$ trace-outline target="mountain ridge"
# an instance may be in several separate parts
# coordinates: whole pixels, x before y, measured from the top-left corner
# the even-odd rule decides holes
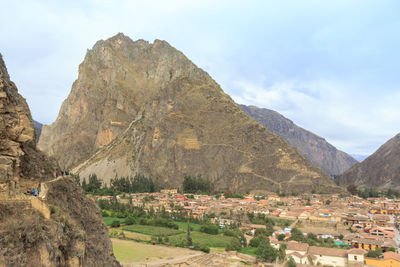
[[[363,187],[378,187],[388,189],[388,188],[400,190],[400,133],[390,139],[381,146],[371,155],[361,162],[355,165],[337,178],[337,183],[340,185],[354,184]]]
[[[289,119],[277,112],[269,109],[253,106],[239,105],[247,114],[272,132],[282,138],[290,145],[294,147],[306,158],[312,163],[319,167],[328,174],[332,176],[337,176],[358,162],[349,155],[344,152],[337,149],[323,138],[303,128],[298,126]]]

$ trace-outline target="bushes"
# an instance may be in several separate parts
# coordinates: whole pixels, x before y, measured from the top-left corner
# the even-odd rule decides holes
[[[273,262],[278,256],[278,250],[277,250],[270,245],[269,242],[262,242],[258,247],[257,252],[256,250],[257,258],[262,260],[264,261]]]
[[[200,232],[203,232],[209,234],[217,235],[219,230],[218,226],[214,224],[203,224],[202,226],[201,224]]]
[[[136,223],[136,221],[134,217],[130,216],[128,216],[125,220],[125,224],[127,225],[131,225]]]
[[[261,245],[259,244],[265,243],[269,243],[269,238],[267,236],[263,235],[259,235],[257,236],[256,236],[250,240],[249,245],[251,247],[258,247]]]
[[[226,247],[226,251],[231,251],[236,250],[234,251],[239,251],[241,248],[242,247],[240,242],[239,239],[235,238],[233,238],[230,243],[228,243]]]
[[[186,175],[184,176],[183,185],[183,191],[186,193],[195,193],[199,192],[206,193],[211,193],[213,190],[213,186],[210,181],[202,178],[201,175],[197,176],[198,177]]]
[[[120,221],[116,220],[114,220],[113,222],[112,220],[111,227],[115,228],[116,227],[120,227]]]

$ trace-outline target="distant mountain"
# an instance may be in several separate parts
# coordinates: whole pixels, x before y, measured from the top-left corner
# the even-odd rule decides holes
[[[364,160],[368,157],[368,155],[354,154],[350,154],[353,158],[360,162]]]
[[[350,169],[338,177],[337,181],[339,185],[343,185],[354,184],[358,186],[368,186],[385,188],[400,189],[400,134],[398,134],[384,144],[375,152],[363,161],[355,165]]]
[[[294,147],[305,157],[314,164],[330,175],[339,175],[358,162],[355,159],[346,153],[339,150],[322,138],[298,126],[291,121],[275,111],[263,108],[259,108],[255,106],[240,105],[241,108],[251,117],[275,134],[281,137],[290,145]]]
[[[75,166],[74,173],[79,173],[82,179],[94,173],[106,183],[116,176],[133,176],[138,173],[152,177],[163,187],[181,187],[184,174],[195,176],[201,175],[212,182],[216,190],[243,192],[259,189],[267,191],[302,192],[335,192],[338,188],[330,177],[312,164],[280,138],[246,115],[209,75],[194,64],[184,55],[165,41],[156,40],[152,43],[142,40],[134,41],[121,33],[109,39],[99,41],[87,53],[84,60],[80,65],[78,78],[74,83],[68,98],[64,101],[57,119],[52,125],[43,127],[38,147],[50,155],[54,155],[60,162],[60,166]]]
[[[35,131],[35,139],[36,143],[38,143],[41,133],[43,125],[42,123],[41,125],[41,123],[34,120],[33,119],[33,123]]]

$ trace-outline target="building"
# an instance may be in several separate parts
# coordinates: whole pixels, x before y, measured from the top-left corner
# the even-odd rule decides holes
[[[330,248],[311,246],[305,243],[301,243],[290,241],[287,246],[286,253],[287,257],[292,257],[297,264],[305,264],[318,265],[339,267],[352,266],[363,266],[364,260],[364,255],[366,251],[362,249],[355,249],[355,248],[347,250],[334,248]]]
[[[400,255],[396,253],[392,252],[385,252],[383,255],[383,259],[373,258],[365,258],[365,261],[366,265],[370,266],[385,267],[400,267]]]

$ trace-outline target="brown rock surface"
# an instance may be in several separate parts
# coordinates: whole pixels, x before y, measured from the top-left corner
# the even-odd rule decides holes
[[[290,145],[298,150],[300,154],[301,154],[312,163],[319,167],[328,174],[337,176],[345,171],[358,162],[349,155],[344,152],[337,149],[323,138],[316,135],[298,126],[277,112],[268,109],[252,106],[240,105],[241,108],[251,117],[257,121],[273,133],[281,137]]]
[[[11,81],[0,53],[0,266],[120,266],[113,255],[107,228],[104,224],[99,209],[94,202],[86,197],[72,179],[64,178],[50,181],[57,166],[42,153],[36,150],[34,129],[29,108],[24,99],[19,95],[15,84]],[[37,188],[39,183],[46,186],[47,194],[42,198],[25,195],[26,190]]]
[[[79,69],[79,76],[73,86],[70,94],[63,104],[56,122],[49,126],[43,128],[39,143],[39,147],[51,155],[56,155],[60,160],[61,165],[76,166],[75,171],[81,173],[81,178],[93,173],[106,181],[114,177],[132,175],[140,173],[156,178],[158,183],[168,187],[180,187],[184,174],[195,175],[201,174],[214,182],[215,189],[241,191],[259,189],[303,192],[313,190],[328,192],[337,189],[331,179],[318,168],[313,166],[280,138],[271,133],[244,113],[207,73],[197,67],[181,53],[164,41],[155,40],[153,44],[142,40],[133,41],[121,33],[105,41],[99,41],[87,54]]]
[[[337,178],[338,185],[343,185],[354,184],[358,186],[368,186],[394,189],[399,190],[400,188],[400,134],[398,134],[384,144],[375,152],[370,156],[361,162],[355,165],[347,171]]]

